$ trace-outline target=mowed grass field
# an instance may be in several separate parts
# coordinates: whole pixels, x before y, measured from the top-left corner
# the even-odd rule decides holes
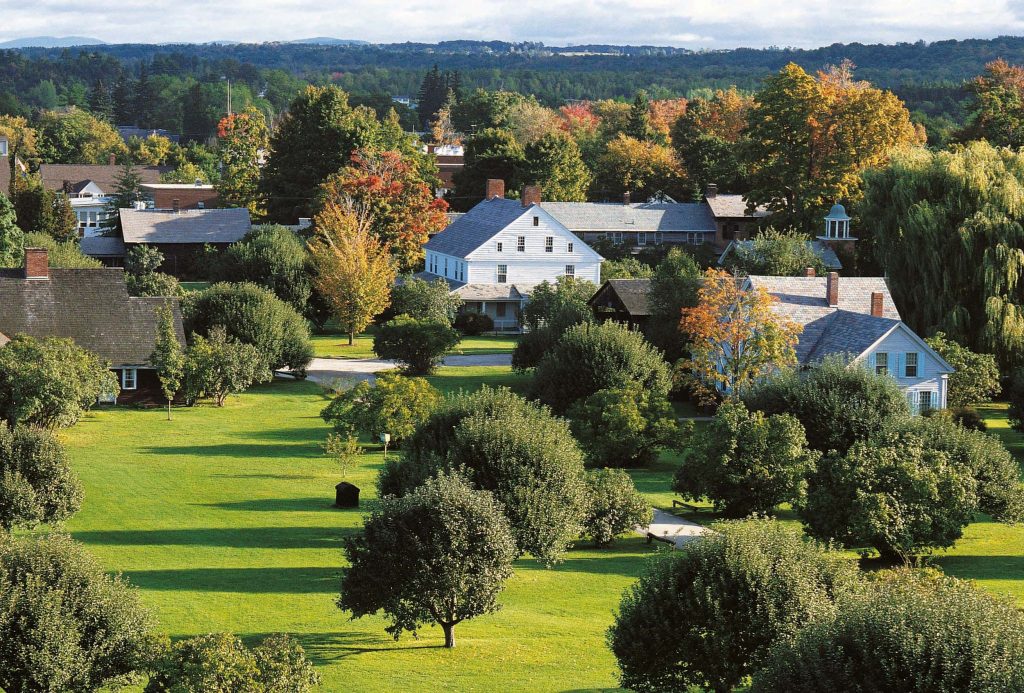
[[[358,335],[352,345],[348,345],[348,336],[337,331],[328,330],[326,333],[312,335],[315,357],[358,359],[376,358],[373,349],[373,332],[365,332]],[[450,353],[467,355],[480,354],[511,353],[518,342],[518,335],[485,335],[465,337]]]
[[[85,487],[85,503],[68,528],[111,571],[124,573],[158,617],[160,628],[174,638],[215,631],[235,632],[250,641],[272,632],[294,633],[317,665],[326,691],[456,690],[463,691],[556,691],[609,689],[616,686],[614,658],[604,645],[604,635],[621,594],[656,550],[635,536],[605,551],[581,547],[553,570],[522,559],[501,598],[502,611],[458,626],[456,650],[443,650],[440,629],[428,627],[395,643],[384,631],[383,618],[352,620],[334,606],[343,561],[342,540],[360,527],[363,513],[375,505],[374,478],[382,462],[381,452],[373,447],[346,478],[362,488],[361,510],[333,509],[333,487],[341,478],[319,447],[329,430],[317,415],[327,401],[312,383],[278,381],[229,400],[226,407],[177,408],[170,423],[162,410],[105,409],[92,413],[63,435]],[[446,390],[477,388],[480,382],[521,387],[524,379],[505,368],[442,369],[432,380]],[[667,489],[670,468],[641,473],[642,489]]]
[[[636,536],[621,540],[610,550],[594,550],[583,543],[553,570],[522,559],[501,598],[502,611],[459,625],[455,651],[443,650],[440,629],[431,627],[395,642],[384,631],[383,618],[351,620],[334,606],[343,562],[342,540],[360,528],[363,514],[375,505],[374,478],[383,460],[380,449],[372,446],[346,478],[362,488],[363,506],[358,510],[333,509],[333,486],[342,478],[318,447],[329,431],[317,415],[327,400],[313,383],[278,381],[229,399],[227,407],[177,408],[170,423],[162,410],[105,409],[92,413],[63,435],[86,491],[83,509],[69,522],[69,529],[110,571],[123,573],[138,589],[159,620],[160,629],[175,638],[215,631],[232,631],[251,641],[273,632],[289,632],[299,639],[319,669],[326,691],[456,690],[461,691],[571,691],[616,689],[615,663],[603,639],[621,595],[659,548]],[[1024,528],[980,522],[971,525],[955,548],[932,559],[949,574],[976,580],[982,588],[1010,596],[1024,608]],[[525,390],[526,378],[503,367],[443,368],[430,380],[443,391],[472,390],[483,384]],[[638,487],[655,507],[671,508],[670,480],[679,457],[667,454],[651,469],[630,471]],[[1014,454],[1024,453],[1024,437],[1005,426],[1005,407],[995,405],[983,411],[993,432],[1002,435]],[[792,512],[782,512],[779,519],[797,525]],[[706,523],[711,516],[698,512],[692,518]]]

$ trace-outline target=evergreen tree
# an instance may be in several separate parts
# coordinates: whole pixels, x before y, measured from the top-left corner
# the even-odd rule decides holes
[[[138,126],[143,127],[151,127],[153,123],[154,108],[156,97],[155,88],[150,79],[147,64],[143,60],[140,64],[138,81],[134,84],[134,111]]]
[[[103,80],[97,80],[90,91],[89,96],[89,111],[96,117],[109,122],[113,119],[115,106],[111,92]]]
[[[102,227],[105,235],[112,235],[120,232],[121,226],[119,210],[125,208],[133,208],[136,202],[143,200],[140,188],[142,181],[140,176],[131,162],[127,160],[115,180],[115,191],[108,202],[105,209],[106,218],[102,221]]]
[[[21,265],[24,252],[24,235],[22,231],[17,225],[17,218],[15,209],[10,200],[4,192],[0,191],[0,267],[16,267]]]
[[[134,89],[133,84],[126,74],[122,73],[118,78],[114,85],[111,96],[112,100],[113,117],[115,122],[121,124],[132,124],[136,122],[135,114]]]
[[[443,105],[448,95],[448,85],[446,81],[446,76],[441,73],[436,63],[426,74],[423,79],[417,96],[418,102],[417,108],[420,119],[421,127],[426,128]]]
[[[650,103],[646,91],[640,89],[637,93],[631,106],[625,134],[642,142],[654,141],[658,136],[651,124],[650,113]]]

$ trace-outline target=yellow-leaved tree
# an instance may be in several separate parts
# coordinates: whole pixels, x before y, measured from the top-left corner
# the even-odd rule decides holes
[[[314,283],[318,291],[328,302],[334,315],[349,336],[349,345],[353,344],[355,335],[367,327],[375,316],[388,307],[396,269],[388,245],[380,241],[371,231],[372,218],[357,213],[351,201],[343,200],[330,200],[314,219],[315,232],[308,245],[316,273]]]
[[[795,347],[803,327],[773,312],[772,305],[775,299],[763,289],[743,290],[733,275],[714,268],[706,270],[696,306],[682,309],[680,328],[690,339],[690,358],[681,364],[692,376],[696,389],[704,400],[711,401],[720,393],[731,399],[737,399],[743,390],[773,371],[796,363]]]

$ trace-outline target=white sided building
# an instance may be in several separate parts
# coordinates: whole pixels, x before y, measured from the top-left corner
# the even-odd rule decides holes
[[[486,314],[493,319],[497,330],[518,329],[520,312],[534,286],[544,281],[554,283],[562,277],[582,279],[599,284],[602,257],[543,208],[538,187],[530,186],[524,189],[522,200],[505,200],[503,181],[488,181],[487,197],[428,241],[425,247],[425,271],[417,275],[425,279],[443,278],[464,303],[464,309]]]

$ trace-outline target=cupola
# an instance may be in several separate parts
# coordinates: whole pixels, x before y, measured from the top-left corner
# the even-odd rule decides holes
[[[824,217],[825,225],[825,233],[819,239],[825,241],[855,241],[857,239],[850,236],[850,218],[841,204],[834,204],[828,215]]]

